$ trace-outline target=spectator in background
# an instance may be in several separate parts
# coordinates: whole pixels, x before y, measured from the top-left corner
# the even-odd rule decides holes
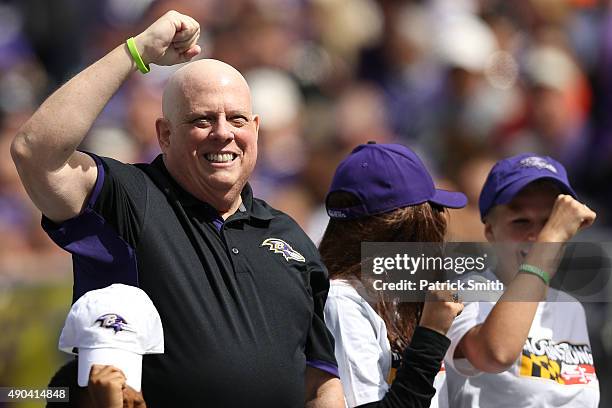
[[[457,188],[467,196],[467,204],[462,211],[455,211],[452,218],[448,221],[448,240],[460,242],[483,242],[486,240],[482,227],[478,205],[478,198],[482,187],[487,177],[489,171],[496,161],[493,158],[485,154],[466,157],[465,163],[460,163],[458,168],[455,172],[453,179],[457,184]]]
[[[561,47],[551,44],[535,44],[528,51],[524,59],[525,81],[525,109],[517,124],[516,128],[507,134],[500,132],[497,143],[506,154],[517,154],[524,151],[533,151],[540,154],[547,154],[558,158],[574,175],[584,164],[583,159],[588,150],[589,139],[586,113],[591,101],[590,91],[583,75],[579,68],[567,53]]]

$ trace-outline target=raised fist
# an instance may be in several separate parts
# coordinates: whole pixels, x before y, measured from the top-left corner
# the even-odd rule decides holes
[[[538,236],[538,241],[543,242],[565,242],[572,238],[579,230],[592,225],[596,217],[596,213],[584,204],[579,202],[569,195],[560,194],[556,200],[548,220]]]
[[[138,50],[145,64],[170,65],[187,62],[200,53],[201,49],[197,43],[200,33],[200,27],[197,21],[190,17],[172,10],[166,13],[156,21],[143,32],[134,38]]]

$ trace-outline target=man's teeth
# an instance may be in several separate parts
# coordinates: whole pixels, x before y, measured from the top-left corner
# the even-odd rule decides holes
[[[210,153],[205,155],[205,157],[208,161],[216,163],[225,163],[229,162],[233,160],[235,156],[234,154],[230,153],[220,154]]]

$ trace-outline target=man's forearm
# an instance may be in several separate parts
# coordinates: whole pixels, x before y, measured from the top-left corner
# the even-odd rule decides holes
[[[126,46],[121,45],[74,77],[51,95],[22,127],[14,141],[14,150],[19,153],[21,159],[31,161],[49,170],[59,169],[65,164],[81,142],[104,107],[130,74],[136,69]]]

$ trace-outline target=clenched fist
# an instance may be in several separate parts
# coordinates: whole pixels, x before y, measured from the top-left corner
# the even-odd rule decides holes
[[[126,378],[123,372],[119,369],[113,366],[107,365],[100,365],[94,364],[91,368],[88,386],[88,390],[92,403],[95,408],[147,408],[141,392],[134,391],[126,382]]]
[[[560,194],[556,200],[548,220],[543,228],[540,232],[538,238],[538,242],[565,242],[572,238],[579,230],[592,225],[596,217],[596,213],[591,210],[588,206],[576,200],[571,195]]]
[[[197,21],[190,17],[172,10],[166,13],[156,21],[143,32],[134,38],[138,50],[145,64],[170,65],[187,62],[200,53],[201,49],[197,43],[200,33],[200,27]]]
[[[458,299],[457,295],[447,291],[430,291],[427,296],[424,306],[419,324],[422,326],[438,332],[443,335],[446,334],[456,316],[463,310],[464,306]]]

